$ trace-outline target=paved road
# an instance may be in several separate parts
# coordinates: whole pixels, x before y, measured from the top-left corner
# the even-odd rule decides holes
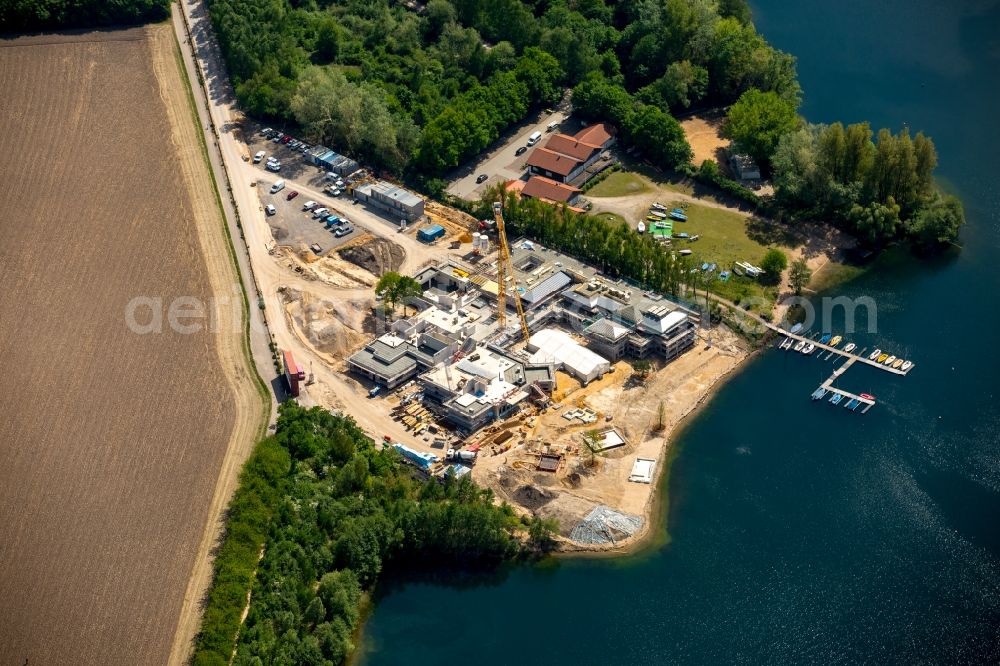
[[[519,156],[514,155],[518,147],[527,145],[528,138],[534,131],[540,131],[544,138],[534,147],[541,146],[550,134],[545,131],[550,122],[562,122],[569,116],[565,110],[558,110],[551,114],[543,113],[539,121],[520,126],[510,138],[500,146],[482,155],[474,162],[465,167],[457,179],[453,180],[447,189],[448,193],[466,199],[475,199],[486,188],[498,182],[521,178],[524,172],[523,165],[534,148]],[[488,180],[480,185],[475,182],[480,173],[489,176]]]

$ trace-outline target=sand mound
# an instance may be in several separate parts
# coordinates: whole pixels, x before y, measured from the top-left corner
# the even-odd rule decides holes
[[[363,309],[365,305],[349,301],[341,301],[333,302],[317,298],[298,289],[286,288],[282,293],[286,305],[286,309],[294,324],[317,350],[341,358],[345,357],[361,346],[367,337],[360,329],[364,316]]]
[[[348,247],[338,253],[343,259],[363,268],[376,276],[380,276],[389,271],[396,271],[402,264],[405,257],[405,253],[402,247],[384,238],[373,238],[362,243]]]

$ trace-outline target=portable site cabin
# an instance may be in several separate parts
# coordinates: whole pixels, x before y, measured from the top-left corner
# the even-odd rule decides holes
[[[445,236],[445,229],[439,224],[436,224],[420,229],[417,234],[418,240],[429,243]]]
[[[299,389],[299,382],[306,379],[304,371],[297,366],[292,354],[289,350],[284,350],[283,354],[284,372],[290,395],[294,397],[298,397],[300,392]]]

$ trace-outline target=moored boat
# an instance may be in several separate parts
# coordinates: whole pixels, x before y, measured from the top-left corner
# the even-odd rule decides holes
[[[872,395],[867,393],[862,393],[861,392],[860,397],[869,400],[873,400],[876,398]]]
[[[820,338],[819,342],[822,344],[826,344],[831,338],[831,334],[825,334]]]
[[[903,362],[903,359],[899,358],[897,359],[892,364],[892,368],[895,369],[899,369]]]
[[[837,335],[832,338],[829,343],[830,346],[835,347],[840,344],[843,338],[839,335]]]
[[[851,352],[856,348],[856,344],[854,343],[848,343],[844,348],[845,353],[846,352]]]
[[[816,347],[813,343],[807,343],[801,352],[806,355],[812,354],[815,351]]]
[[[884,361],[884,365],[889,366],[897,360],[897,356],[891,355]]]
[[[882,353],[881,349],[876,349],[868,356],[869,360],[876,360]]]
[[[884,361],[890,356],[888,355],[889,354],[883,353],[876,359],[879,364],[884,363]]]
[[[795,344],[794,349],[794,351],[799,352],[801,352],[805,346],[805,342],[801,340],[800,340]]]
[[[801,331],[803,327],[803,323],[796,323],[791,327],[790,332],[794,334],[796,334],[800,331]],[[736,273],[739,274],[741,273]]]
[[[912,362],[908,361],[908,360],[903,362],[901,368],[904,372],[909,370],[912,366]]]

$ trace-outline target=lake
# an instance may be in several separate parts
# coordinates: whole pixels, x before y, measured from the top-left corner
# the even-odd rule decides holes
[[[968,218],[961,252],[925,263],[900,252],[887,254],[872,270],[836,293],[875,299],[878,331],[849,336],[862,347],[879,347],[918,363],[905,379],[856,365],[844,376],[843,387],[875,394],[880,402],[865,416],[808,399],[810,393],[830,373],[831,363],[775,351],[758,356],[703,409],[674,443],[682,449],[670,476],[669,544],[633,557],[614,560],[577,559],[517,568],[470,582],[393,582],[383,586],[363,635],[358,661],[363,664],[614,664],[808,662],[1000,662],[1000,411],[998,400],[1000,311],[1000,189],[998,179],[1000,92],[1000,2],[900,2],[784,3],[768,0],[754,3],[755,23],[774,45],[797,56],[804,97],[801,112],[813,122],[870,120],[874,127],[922,129],[937,142],[940,181],[963,198]]]

